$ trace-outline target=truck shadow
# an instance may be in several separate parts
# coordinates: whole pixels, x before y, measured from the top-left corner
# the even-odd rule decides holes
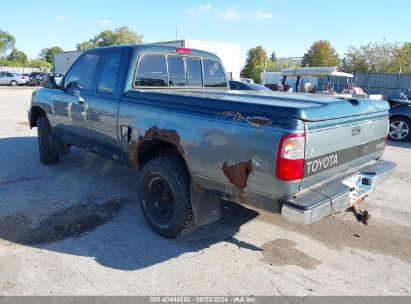
[[[233,203],[222,202],[222,217],[218,222],[200,227],[191,234],[172,240],[163,239],[153,232],[146,223],[138,206],[136,185],[138,178],[138,172],[98,156],[75,149],[68,156],[61,158],[60,164],[51,166],[41,165],[38,159],[36,137],[1,138],[0,141],[0,225],[0,238],[9,242],[68,254],[92,257],[103,266],[123,270],[134,270],[148,267],[178,257],[188,258],[203,254],[206,249],[213,245],[223,242],[222,247],[231,244],[246,250],[263,251],[252,244],[237,240],[235,236],[242,225],[257,217],[258,213]]]
[[[137,188],[138,172],[98,156],[75,149],[57,165],[47,166],[39,164],[36,137],[0,138],[0,246],[14,243],[50,251],[80,256],[91,257],[98,263],[105,267],[130,271],[144,268],[177,258],[194,258],[205,253],[212,246],[235,246],[240,250],[265,251],[274,248],[276,253],[288,241],[278,240],[260,248],[252,244],[238,240],[236,236],[242,226],[254,219],[287,231],[315,240],[330,248],[341,250],[346,247],[359,249],[392,256],[411,263],[411,237],[408,227],[391,224],[374,223],[373,218],[368,226],[353,221],[330,217],[311,225],[302,227],[288,222],[280,216],[257,212],[233,203],[222,203],[222,217],[219,221],[199,228],[191,234],[172,240],[163,239],[153,232],[146,223],[137,204]]]

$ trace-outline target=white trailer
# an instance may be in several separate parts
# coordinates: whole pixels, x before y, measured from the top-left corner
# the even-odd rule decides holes
[[[152,43],[155,44],[159,44],[179,47],[183,47],[197,49],[213,53],[217,55],[221,60],[227,73],[227,77],[231,80],[240,80],[241,65],[241,61],[240,46],[235,44],[207,41],[196,40],[186,39],[181,40],[168,41]]]
[[[74,62],[82,53],[82,51],[69,51],[67,52],[55,53],[53,57],[53,71],[59,73],[66,73],[71,66]]]

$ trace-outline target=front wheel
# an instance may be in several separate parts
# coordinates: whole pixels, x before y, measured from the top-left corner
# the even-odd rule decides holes
[[[52,153],[51,145],[50,136],[52,132],[49,122],[46,116],[40,116],[37,120],[38,142],[40,161],[44,164],[54,164],[59,161],[59,157]]]
[[[410,120],[406,119],[408,118],[398,117],[399,118],[393,117],[395,118],[391,118],[390,122],[389,131],[389,138],[394,141],[402,141],[410,138],[411,136],[410,129],[411,125]]]
[[[144,216],[150,226],[156,233],[165,238],[174,238],[184,233],[191,231],[194,227],[193,212],[192,214],[190,191],[190,177],[186,167],[182,159],[176,156],[167,156],[154,159],[145,164],[142,170],[139,185],[140,205]]]

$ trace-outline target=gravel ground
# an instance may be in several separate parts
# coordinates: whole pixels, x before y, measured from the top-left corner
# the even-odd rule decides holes
[[[411,206],[409,202],[411,195],[411,143],[389,144],[383,158],[397,162],[398,168],[394,176],[369,197],[361,207],[371,212],[371,220],[367,226],[357,222],[352,213],[339,214],[309,226],[299,226],[287,222],[278,215],[263,213],[233,204],[224,205],[222,220],[198,229],[192,234],[175,240],[165,240],[153,233],[146,224],[136,203],[138,173],[113,162],[75,148],[58,165],[48,166],[41,165],[38,158],[36,129],[29,130],[26,114],[33,88],[13,88],[1,87],[0,92],[0,295],[255,295],[409,295],[411,283]]]

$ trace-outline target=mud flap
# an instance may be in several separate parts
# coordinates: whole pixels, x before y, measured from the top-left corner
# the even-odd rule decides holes
[[[197,226],[201,226],[219,220],[221,216],[220,200],[218,196],[203,189],[199,190],[192,184],[190,189],[191,199],[192,208],[195,222]]]
[[[70,147],[66,144],[62,142],[57,139],[54,133],[50,133],[49,137],[51,149],[52,153],[57,156],[60,155],[67,155],[70,151]]]

